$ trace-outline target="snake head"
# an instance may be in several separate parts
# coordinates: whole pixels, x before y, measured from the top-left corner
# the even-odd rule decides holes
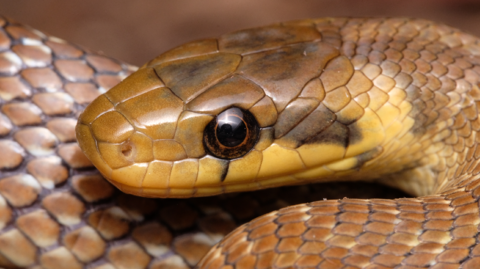
[[[312,25],[304,22],[277,25],[240,31],[212,39],[191,42],[158,56],[90,104],[80,117],[76,130],[79,143],[87,156],[108,180],[125,192],[143,196],[162,197],[182,197],[201,196],[326,180],[345,176],[381,154],[385,131],[379,117],[369,105],[367,92],[373,87],[371,80],[363,73],[355,70],[352,63],[336,46],[324,41],[320,32]]]

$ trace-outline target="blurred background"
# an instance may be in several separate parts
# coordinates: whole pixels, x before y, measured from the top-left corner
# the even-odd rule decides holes
[[[101,51],[110,56],[138,66],[164,51],[177,45],[200,38],[215,37],[223,33],[254,26],[289,20],[330,16],[398,16],[419,17],[442,22],[480,36],[480,0],[404,0],[400,1],[386,0],[205,0],[142,0],[138,1],[116,0],[13,0],[0,0],[0,13],[45,32],[96,51]]]

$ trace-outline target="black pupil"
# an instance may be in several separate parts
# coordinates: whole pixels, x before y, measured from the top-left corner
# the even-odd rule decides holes
[[[240,118],[237,111],[230,111],[234,109],[232,109],[226,111],[222,113],[217,116],[217,122],[216,135],[219,142],[223,145],[227,147],[234,147],[240,144],[244,141],[247,134],[247,128],[244,121]],[[240,114],[242,112],[239,110]]]

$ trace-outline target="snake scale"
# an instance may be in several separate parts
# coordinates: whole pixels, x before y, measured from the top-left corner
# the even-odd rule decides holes
[[[477,105],[480,100],[480,42],[477,38],[447,26],[424,20],[401,18],[329,18],[290,22],[234,32],[217,38],[191,42],[160,55],[136,71],[134,67],[84,49],[7,19],[0,18],[0,265],[7,268],[189,268],[199,262],[197,268],[480,268],[479,222],[480,151],[476,136],[480,126]],[[317,182],[336,181],[376,180],[414,194],[418,198],[324,200],[282,208],[245,224],[221,239],[237,225],[215,200],[200,197],[194,203],[201,213],[210,217],[197,223],[203,233],[193,231],[172,241],[172,236],[191,227],[199,213],[188,203],[134,197],[118,192],[104,178],[125,192],[150,197],[189,197]],[[237,201],[236,217],[240,219],[260,204],[246,198]],[[261,192],[255,199],[267,201],[269,192]],[[200,260],[207,248],[216,243],[204,258]]]

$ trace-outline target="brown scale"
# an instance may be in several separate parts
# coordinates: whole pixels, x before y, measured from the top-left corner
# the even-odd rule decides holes
[[[432,265],[438,268],[477,268],[480,264],[480,248],[477,244],[479,180],[475,175],[480,171],[476,133],[480,128],[477,107],[479,73],[478,61],[468,50],[478,52],[477,39],[448,27],[421,20],[397,19],[326,19],[290,23],[269,27],[278,30],[266,49],[262,40],[267,28],[258,28],[248,33],[252,43],[238,43],[234,33],[217,40],[202,40],[202,50],[191,50],[189,43],[157,58],[148,65],[180,58],[201,57],[218,49],[232,55],[240,54],[246,59],[239,68],[246,68],[242,76],[266,88],[279,87],[266,95],[279,94],[276,103],[261,94],[247,96],[256,100],[239,100],[237,105],[257,102],[250,110],[266,115],[259,123],[262,128],[260,136],[273,138],[280,133],[270,128],[278,119],[271,111],[287,112],[292,99],[327,101],[308,115],[333,119],[320,129],[346,129],[332,125],[351,127],[356,119],[347,117],[345,111],[363,111],[368,105],[377,111],[388,104],[393,112],[402,102],[389,97],[392,83],[405,90],[404,98],[414,104],[408,115],[399,116],[414,118],[413,133],[426,136],[424,141],[443,141],[438,159],[433,159],[438,180],[432,188],[441,194],[414,199],[374,200],[349,199],[322,201],[284,208],[289,205],[329,198],[356,196],[364,198],[384,196],[386,190],[356,183],[352,185],[332,184],[328,192],[325,185],[316,185],[267,190],[251,193],[185,200],[157,200],[134,197],[120,193],[99,174],[74,141],[74,127],[77,117],[87,104],[131,73],[135,68],[104,56],[85,51],[72,44],[50,37],[23,25],[0,18],[0,266],[8,268],[94,268],[98,269],[143,268],[190,268],[196,265],[209,249],[237,226],[257,216],[282,208],[242,226],[214,248],[201,263],[207,268],[249,268],[394,268],[420,268]],[[294,59],[307,50],[320,51],[322,63],[298,80],[296,87],[286,88],[261,76],[254,79],[252,69],[247,68],[250,61],[259,61],[265,66],[289,66],[287,74],[282,67],[275,71],[275,78],[280,81],[296,75],[296,69],[302,62],[288,62],[287,58],[273,59],[267,50],[278,49]],[[284,147],[297,147],[309,139],[306,126],[298,124],[285,130]],[[320,75],[322,66],[348,60],[353,68],[337,77],[321,77],[304,86],[312,76]],[[176,94],[181,98],[199,100],[192,83]],[[337,86],[348,88],[352,100],[348,103],[335,102],[333,96],[346,90]],[[419,143],[397,148],[400,157],[402,150],[425,149],[431,143]],[[108,92],[111,101],[132,98],[124,93]],[[333,131],[329,138],[337,141],[339,137],[353,132]],[[301,44],[304,40],[324,42],[330,46]],[[407,157],[425,164],[422,153]],[[431,126],[440,121],[445,123],[440,131]],[[340,48],[342,56],[335,54],[331,47]],[[233,56],[228,59],[233,66],[238,58]],[[393,183],[408,190],[404,183]],[[146,79],[150,74],[137,74]],[[257,145],[259,151],[267,146]],[[355,141],[353,136],[344,141]],[[285,42],[293,44],[286,49]]]

